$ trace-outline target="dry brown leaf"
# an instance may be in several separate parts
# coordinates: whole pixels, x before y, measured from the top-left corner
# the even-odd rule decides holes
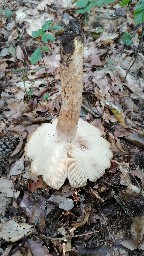
[[[29,180],[29,189],[32,193],[37,189],[39,189],[43,187],[43,180],[41,177],[36,181]]]
[[[141,148],[144,149],[144,134],[130,133],[132,134],[127,135],[129,136],[123,137],[132,144]]]
[[[29,235],[35,231],[32,225],[31,225],[24,223],[19,223],[19,224],[13,220],[8,220],[10,221],[5,222],[0,225],[0,237],[7,241],[8,242],[15,242]]]
[[[11,54],[9,52],[8,49],[8,48],[3,48],[0,53],[0,57],[4,57]]]
[[[45,226],[45,222],[46,212],[45,208],[46,206],[46,202],[45,198],[41,197],[42,196],[37,196],[37,198],[33,199],[35,198],[30,197],[30,194],[26,192],[25,193],[21,202],[20,201],[20,206],[24,211],[29,218],[30,218],[29,221],[31,224],[37,223],[38,224],[40,229],[43,229]]]
[[[120,165],[121,177],[120,184],[123,185],[127,186],[127,188],[125,192],[130,195],[139,194],[143,195],[144,197],[144,191],[140,190],[142,189],[132,184],[129,174],[129,164],[125,163],[123,163]]]
[[[0,179],[0,192],[3,194],[7,197],[13,197],[14,195],[15,190],[14,189],[12,181],[2,177]]]
[[[20,140],[18,144],[15,149],[10,156],[10,158],[14,158],[15,157],[19,154],[23,147],[24,140],[25,140],[27,136],[27,132],[23,132],[21,136],[19,138]]]
[[[134,177],[136,176],[137,177],[141,180],[142,184],[142,187],[144,187],[144,172],[139,170],[130,170],[130,174]]]
[[[44,256],[50,256],[48,248],[45,246],[41,240],[28,239],[28,247],[32,253],[33,256],[41,256],[39,255]]]
[[[102,66],[103,64],[98,55],[92,55],[91,58],[91,65],[94,66]]]
[[[24,102],[24,101],[19,102],[18,100],[12,98],[8,100],[8,106],[9,110],[8,111],[4,111],[4,115],[9,118],[13,118],[18,119],[16,118],[21,117],[22,114],[29,111],[29,106],[25,103]]]
[[[51,202],[57,203],[59,204],[59,208],[67,211],[71,210],[74,206],[74,203],[72,199],[67,198],[63,196],[57,195],[53,195],[47,200]]]
[[[120,76],[119,77],[121,78],[122,84],[123,82],[125,86],[129,88],[128,89],[132,92],[136,94],[137,93],[142,93],[142,89],[140,87],[138,83],[137,85],[137,81],[129,74],[126,76],[126,71],[119,66],[117,66],[115,70],[116,74]],[[126,79],[124,78],[126,77]]]
[[[137,216],[139,217],[134,217],[133,222],[131,226],[131,232],[133,240],[137,248],[140,248],[141,247],[141,243],[144,237],[144,216]]]
[[[18,30],[16,28],[15,31],[14,29],[9,37],[8,36],[8,41],[9,43],[18,38],[19,34],[18,35]]]
[[[24,54],[22,50],[20,45],[19,44],[16,48],[16,55],[17,59],[20,59],[18,60],[24,61]]]
[[[22,157],[21,159],[20,159],[13,164],[10,170],[9,176],[13,176],[21,174],[24,169],[24,161]]]
[[[126,248],[132,251],[136,249],[137,249],[137,248],[133,241],[129,240],[125,240],[120,243]]]
[[[56,55],[49,55],[43,58],[43,59],[45,63],[46,68],[47,66],[47,71],[48,73],[52,73],[53,74],[56,68],[58,68],[60,65],[60,55],[58,54],[54,54]]]
[[[39,10],[45,10],[47,9],[47,5],[57,4],[56,5],[58,6],[59,5],[63,7],[64,8],[71,8],[72,6],[72,0],[43,0],[37,7],[36,9]]]
[[[116,38],[118,38],[119,35],[117,33],[113,33],[103,32],[101,36],[96,40],[96,43],[99,43],[101,46],[101,44],[105,46],[106,46],[113,43]]]
[[[9,198],[3,194],[1,192],[0,199],[0,216],[4,216],[6,209],[11,201],[11,198]]]

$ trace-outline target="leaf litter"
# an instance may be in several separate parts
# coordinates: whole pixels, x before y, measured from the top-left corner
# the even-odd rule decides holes
[[[12,132],[18,134],[19,142],[8,156],[1,162],[4,166],[0,180],[1,204],[1,247],[4,253],[10,252],[10,255],[100,255],[143,255],[144,247],[143,213],[144,205],[144,180],[143,133],[143,104],[144,98],[143,91],[144,87],[143,52],[139,52],[135,63],[127,75],[127,70],[133,61],[134,49],[130,46],[124,49],[119,35],[128,30],[129,26],[134,26],[134,22],[130,11],[126,11],[117,4],[98,9],[94,8],[86,23],[82,21],[82,16],[80,16],[82,26],[86,35],[84,53],[84,80],[83,103],[81,117],[101,129],[111,143],[114,154],[111,168],[106,172],[105,176],[95,183],[90,183],[84,188],[72,189],[67,182],[59,191],[55,191],[45,186],[41,178],[33,181],[28,172],[29,161],[23,158],[23,151],[27,136],[41,123],[50,121],[59,114],[61,102],[59,69],[60,65],[59,34],[56,38],[56,42],[51,44],[51,50],[49,54],[44,54],[44,58],[36,65],[30,65],[30,56],[38,46],[40,42],[31,38],[32,32],[43,26],[44,22],[51,19],[58,24],[63,13],[70,10],[76,18],[74,1],[56,0],[44,1],[26,1],[22,4],[17,2],[7,3],[13,14],[8,20],[2,15],[0,37],[1,41],[0,64],[0,78],[2,83],[0,111],[1,123],[0,134],[2,142],[0,150],[6,147],[4,137],[9,137]],[[137,33],[133,40],[134,46],[138,47],[139,37]],[[110,19],[115,13],[119,16],[115,19]],[[0,2],[0,8],[5,9],[4,4]],[[8,247],[10,242],[13,247]]]

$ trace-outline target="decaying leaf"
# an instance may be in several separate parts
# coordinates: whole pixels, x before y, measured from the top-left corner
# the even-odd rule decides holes
[[[29,180],[29,189],[32,193],[37,189],[42,188],[44,184],[42,177],[39,177],[39,179],[35,181],[31,180]]]
[[[10,156],[10,158],[13,158],[17,156],[20,152],[23,146],[24,140],[26,139],[27,135],[26,131],[25,133],[24,131],[21,136],[19,138],[20,141],[19,142],[15,149]]]
[[[121,178],[120,182],[122,186],[123,185],[127,186],[127,188],[125,192],[130,195],[139,194],[143,195],[144,197],[144,191],[139,187],[132,184],[129,173],[129,164],[124,163],[122,164],[121,164],[120,168],[121,174]]]
[[[142,89],[140,87],[138,83],[137,84],[133,77],[129,74],[126,76],[126,71],[119,66],[117,66],[115,70],[117,75],[119,75],[119,76],[126,87],[128,87],[129,90],[134,93],[142,93]]]
[[[46,202],[44,198],[42,197],[38,197],[34,200],[29,194],[25,192],[25,193],[22,200],[20,204],[20,207],[23,209],[26,214],[30,219],[30,223],[36,223],[42,228],[45,224],[45,219],[46,209],[45,211]]]
[[[141,148],[144,149],[144,134],[130,133],[132,134],[127,135],[129,136],[123,137],[132,144]]]
[[[15,192],[12,181],[5,178],[0,178],[0,192],[6,196],[7,197],[13,197],[14,195],[14,190]]]
[[[98,55],[92,55],[91,58],[91,65],[94,66],[102,66],[103,64]]]
[[[106,101],[106,107],[107,105],[115,117],[117,121],[123,125],[125,125],[125,118],[124,114],[120,108],[121,107],[119,107],[113,103],[111,102]]]
[[[24,169],[24,161],[22,158],[20,159],[14,163],[14,164],[10,170],[10,176],[13,176],[21,174]]]
[[[17,59],[22,60],[20,61],[24,61],[24,54],[19,44],[16,49],[16,55]]]
[[[111,34],[113,33],[103,32],[101,36],[96,40],[97,43],[102,44],[106,46],[113,43],[114,41],[118,36],[118,35],[119,34],[115,33]]]
[[[132,240],[126,240],[121,242],[122,245],[132,251],[136,249],[143,250],[144,250],[144,216],[133,217],[133,222],[131,226],[131,230]]]
[[[45,256],[49,256],[50,255],[49,252],[48,248],[45,246],[41,240],[28,239],[28,247],[32,253],[33,256],[41,256],[39,255],[43,256],[41,255]]]
[[[59,204],[59,208],[67,211],[71,210],[74,206],[74,204],[73,200],[59,195],[52,195],[48,200],[48,201],[57,203]]]
[[[0,225],[0,237],[7,241],[8,242],[15,242],[31,234],[35,231],[33,227],[33,226],[30,225],[25,223],[19,223],[19,225],[16,221],[12,220],[8,220],[10,221],[5,222]]]
[[[137,216],[139,217],[134,217],[133,222],[131,226],[131,232],[133,240],[136,246],[136,247],[140,249],[142,245],[142,241],[144,237],[144,216]],[[144,247],[144,244],[143,245]]]
[[[9,204],[11,200],[11,198],[9,198],[3,194],[1,192],[0,199],[0,216],[3,216],[5,213],[6,209]]]

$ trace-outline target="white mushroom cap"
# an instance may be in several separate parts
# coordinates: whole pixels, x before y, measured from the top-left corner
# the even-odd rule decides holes
[[[112,158],[112,154],[109,142],[102,137],[101,138],[102,132],[92,125],[80,119],[78,123],[78,126],[75,140],[70,143],[62,141],[58,138],[56,130],[57,120],[56,120],[51,124],[44,124],[38,128],[36,130],[30,137],[27,143],[25,150],[26,155],[32,160],[31,169],[32,174],[37,176],[42,175],[44,182],[52,188],[59,189],[64,183],[67,177],[71,186],[76,187],[80,187],[86,185],[87,180],[95,181],[103,175],[104,175],[106,169],[110,167],[110,159]]]

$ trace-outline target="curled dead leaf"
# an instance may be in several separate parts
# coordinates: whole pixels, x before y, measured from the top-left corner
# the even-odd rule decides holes
[[[144,149],[144,134],[130,133],[132,134],[130,134],[127,136],[123,138],[132,144],[141,148]]]

